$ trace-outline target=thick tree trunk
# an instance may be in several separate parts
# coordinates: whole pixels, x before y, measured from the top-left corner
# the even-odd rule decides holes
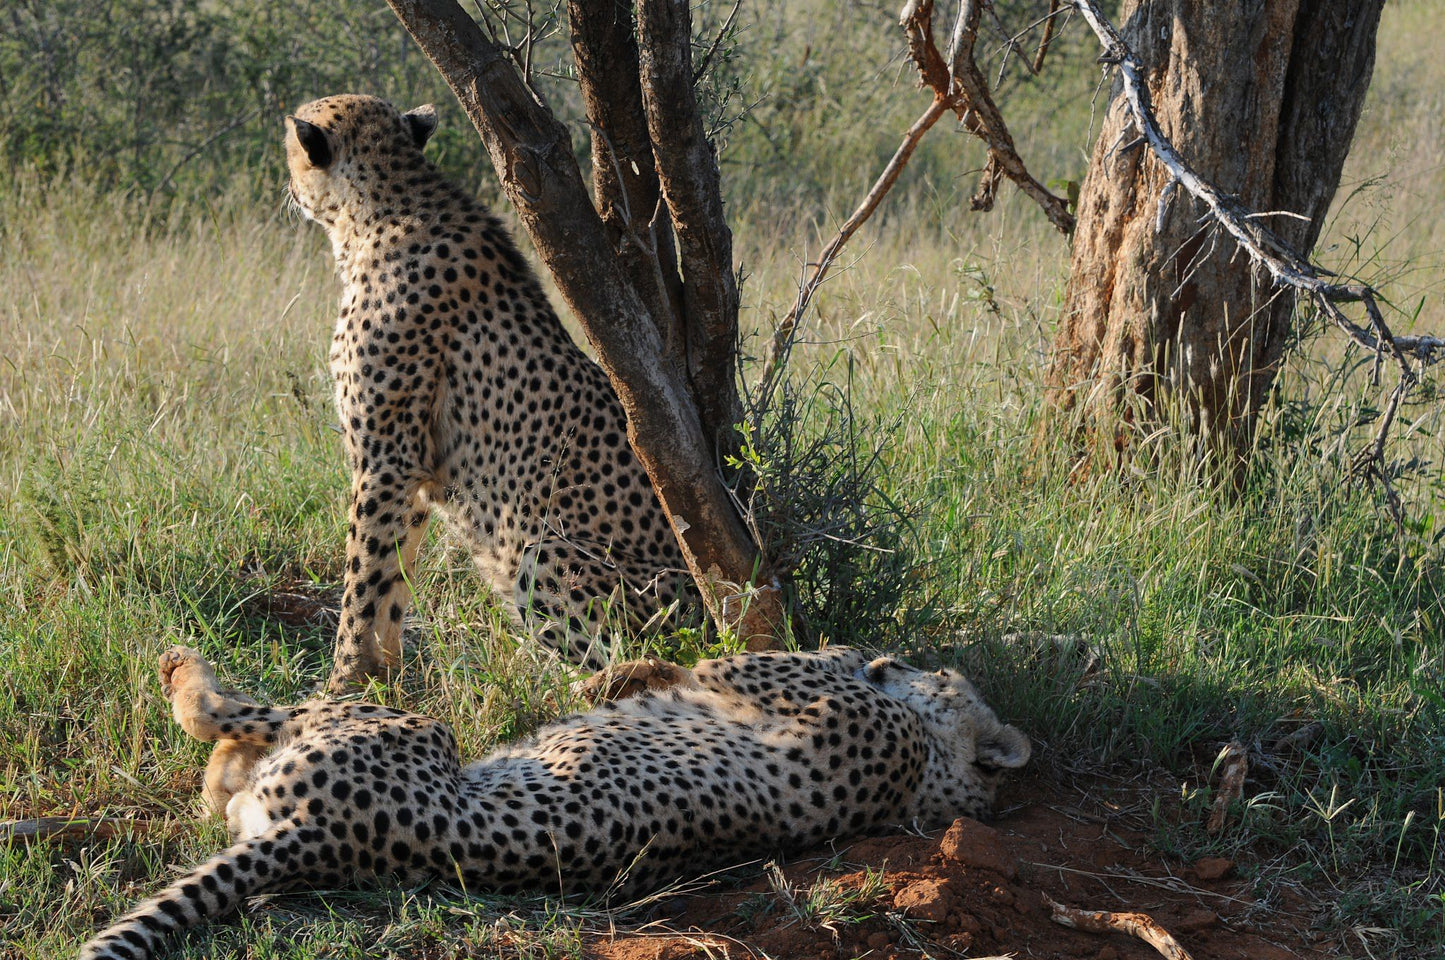
[[[1050,374],[1051,397],[1056,407],[1078,416],[1084,428],[1122,454],[1142,431],[1167,424],[1195,439],[1199,453],[1234,471],[1246,461],[1258,414],[1286,348],[1294,302],[1237,255],[1232,240],[1203,226],[1194,203],[1168,189],[1170,175],[1139,138],[1116,91],[1098,137],[1081,195],[1065,314],[1056,338]],[[1311,250],[1335,192],[1372,73],[1376,31],[1383,0],[1254,0],[1225,4],[1193,0],[1125,0],[1122,33],[1148,69],[1150,91],[1162,130],[1197,170],[1252,209],[1267,212],[1272,230],[1301,254]]]
[[[704,171],[712,157],[693,103],[686,0],[641,0],[643,55],[631,40],[628,4],[573,4],[574,44],[587,48],[577,57],[593,132],[593,157],[614,167],[593,174],[603,215],[594,208],[572,153],[568,131],[524,83],[513,65],[454,0],[388,0],[397,17],[445,78],[487,147],[503,187],[560,292],[581,323],[627,414],[631,443],[648,473],[714,621],[737,631],[751,649],[774,646],[782,618],[781,595],[722,481],[715,455],[722,440],[720,421],[738,410],[736,386],[737,310],[730,242],[721,207],[715,162]],[[645,73],[650,46],[680,46],[678,60]],[[670,222],[682,238],[681,276],[673,259]],[[688,362],[696,355],[709,364],[701,374]],[[656,136],[677,137],[660,146]],[[765,585],[747,588],[758,577]]]

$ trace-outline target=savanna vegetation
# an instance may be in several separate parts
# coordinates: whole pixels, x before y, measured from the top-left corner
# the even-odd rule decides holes
[[[964,133],[938,128],[816,300],[787,393],[745,447],[771,505],[763,527],[795,552],[801,606],[821,636],[968,666],[998,711],[1034,736],[1042,764],[1124,771],[1159,765],[1182,776],[1185,810],[1209,805],[1199,774],[1222,744],[1237,739],[1269,757],[1224,833],[1161,814],[1157,842],[1171,853],[1238,856],[1265,899],[1294,887],[1321,899],[1320,925],[1343,927],[1373,956],[1438,956],[1445,947],[1445,459],[1440,405],[1426,385],[1404,410],[1391,457],[1408,516],[1397,530],[1373,488],[1349,482],[1349,462],[1379,411],[1369,358],[1304,321],[1264,415],[1243,489],[1224,495],[1160,432],[1123,472],[1080,473],[1068,437],[1044,430],[1046,365],[1070,251],[1035,208],[1006,192],[992,214],[968,212],[982,149]],[[0,842],[0,957],[59,957],[182,862],[218,846],[221,826],[194,816],[202,749],[171,724],[152,675],[156,652],[183,638],[269,700],[303,699],[323,676],[335,626],[328,613],[340,575],[346,481],[324,365],[336,294],[323,235],[283,210],[280,116],[309,97],[352,90],[443,109],[433,157],[488,199],[499,193],[475,135],[382,3],[9,0],[0,12],[0,820],[107,814],[139,824],[118,838],[73,846]],[[742,270],[746,353],[760,354],[773,321],[790,307],[802,265],[850,210],[921,105],[889,5],[812,0],[746,5],[725,35],[704,85]],[[1369,103],[1316,259],[1385,292],[1396,332],[1445,329],[1445,67],[1437,53],[1443,12],[1429,0],[1387,4]],[[406,671],[367,695],[449,720],[471,755],[574,705],[571,670],[516,642],[461,553],[434,532],[420,571]],[[441,956],[454,944],[540,956],[576,956],[585,907],[388,888],[303,899],[189,939],[179,956]],[[1080,180],[1102,92],[1090,37],[1068,27],[1039,78],[1011,59],[999,86],[1022,152],[1041,179]],[[690,633],[657,641],[683,660],[711,653],[724,639]],[[732,7],[712,0],[699,6],[698,31],[710,45]],[[539,74],[563,62],[560,31],[537,47]],[[1270,747],[1302,729],[1296,751]]]

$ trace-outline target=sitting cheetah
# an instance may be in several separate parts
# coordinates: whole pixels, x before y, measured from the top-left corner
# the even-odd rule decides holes
[[[931,674],[843,647],[810,653],[759,653],[701,662],[692,670],[667,667],[674,684],[552,723],[532,738],[462,767],[450,728],[436,720],[375,705],[316,701],[292,708],[269,708],[220,690],[211,666],[194,651],[175,647],[160,656],[160,674],[178,724],[199,739],[222,741],[206,770],[209,801],[223,806],[235,844],[141,905],[83,947],[82,960],[149,958],[165,935],[235,909],[245,897],[309,886],[333,887],[386,873],[406,879],[459,878],[470,889],[513,891],[526,888],[626,898],[690,874],[891,824],[943,825],[959,816],[987,814],[1003,769],[1023,766],[1031,752],[1023,733],[1000,722],[963,676],[946,670]]]
[[[603,371],[569,338],[530,268],[500,223],[474,199],[443,177],[421,152],[438,122],[429,105],[403,114],[378,98],[343,94],[306,103],[285,121],[291,200],[329,234],[343,291],[329,359],[352,476],[342,606],[330,688],[333,692],[399,663],[402,619],[410,600],[409,574],[432,507],[443,513],[499,596],[511,602],[523,628],[574,662],[595,669],[607,662],[604,602],[626,589],[644,592],[653,609],[687,594],[684,563],[672,531],[627,437],[625,415]]]

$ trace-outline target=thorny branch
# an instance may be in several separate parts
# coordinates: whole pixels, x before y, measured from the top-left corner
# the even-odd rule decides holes
[[[793,307],[776,328],[755,396],[754,409],[765,410],[795,342],[800,318],[849,239],[869,219],[896,182],[922,137],[947,112],[953,110],[966,130],[988,144],[988,157],[971,208],[976,211],[991,210],[999,180],[1005,175],[1040,205],[1051,222],[1065,235],[1072,233],[1075,221],[1068,209],[1068,201],[1052,194],[1029,174],[973,55],[983,3],[979,0],[962,0],[951,35],[947,60],[940,52],[934,40],[932,24],[933,0],[908,0],[900,14],[900,24],[908,40],[909,56],[919,73],[921,85],[932,90],[935,99],[907,131],[899,147],[864,198],[812,266],[812,273],[802,282]],[[1043,40],[1038,55],[1040,62],[1049,40]],[[1051,24],[1055,10],[1042,20]]]
[[[734,4],[717,33],[713,41],[693,71],[693,83],[698,82],[706,73],[711,63],[712,59],[729,35],[732,29],[742,5],[742,0],[735,0]]]
[[[1386,441],[1402,399],[1420,381],[1414,361],[1425,367],[1445,359],[1445,339],[1429,336],[1394,336],[1379,309],[1377,292],[1365,283],[1337,283],[1327,278],[1335,276],[1294,251],[1262,223],[1263,215],[1251,212],[1199,175],[1182,157],[1157,124],[1141,61],[1092,0],[1071,0],[1105,48],[1099,62],[1118,69],[1133,122],[1142,134],[1121,149],[1127,150],[1145,141],[1173,178],[1160,195],[1161,214],[1178,185],[1206,206],[1206,218],[1228,232],[1258,267],[1268,272],[1277,286],[1292,288],[1310,299],[1319,313],[1345,333],[1352,341],[1375,354],[1375,382],[1387,354],[1399,369],[1399,378],[1389,396],[1373,441],[1353,459],[1351,475],[1380,482],[1396,529],[1403,532],[1403,510],[1392,484],[1384,457]],[[1369,329],[1351,319],[1340,306],[1345,303],[1363,303]]]

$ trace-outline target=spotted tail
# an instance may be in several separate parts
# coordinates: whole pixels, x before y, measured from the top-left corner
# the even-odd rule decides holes
[[[86,943],[81,949],[80,960],[149,960],[167,936],[197,926],[236,910],[246,897],[283,890],[295,883],[294,857],[302,829],[291,820],[276,824],[259,836],[238,843],[214,857],[139,906]]]

